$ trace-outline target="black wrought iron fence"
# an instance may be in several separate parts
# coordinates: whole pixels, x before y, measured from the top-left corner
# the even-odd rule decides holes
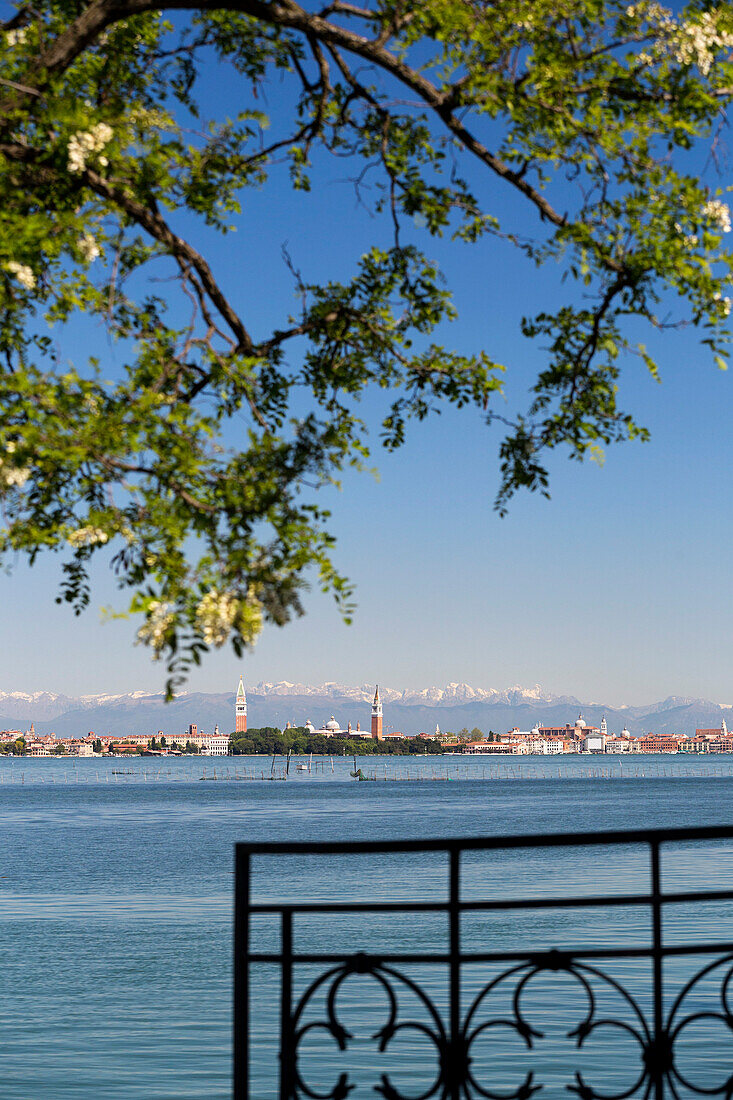
[[[269,973],[266,989],[279,997],[278,1057],[270,1066],[281,1100],[305,1097],[341,1100],[355,1087],[351,1078],[352,1034],[340,1017],[339,1000],[350,980],[375,982],[385,1004],[384,1018],[372,1036],[373,1091],[389,1100],[412,1098],[526,1100],[543,1086],[540,1074],[505,1047],[509,1040],[526,1052],[535,1051],[543,1036],[527,1005],[530,990],[544,984],[546,1003],[552,981],[559,977],[578,990],[578,1015],[563,1032],[577,1056],[590,1046],[601,1050],[590,1075],[564,1054],[565,1087],[583,1100],[624,1100],[628,1097],[680,1100],[685,1095],[733,1097],[733,926],[733,890],[717,884],[733,867],[733,828],[701,828],[689,830],[596,833],[373,843],[238,844],[236,850],[234,989],[234,1100],[262,1100],[251,1080],[252,1056],[256,1051],[251,1029],[253,978],[262,967]],[[394,856],[399,853],[443,853],[448,866],[444,897],[385,900],[298,901],[298,878],[290,882],[291,901],[258,903],[251,898],[258,857]],[[465,854],[595,848],[601,853],[623,846],[643,851],[649,886],[637,891],[565,895],[559,882],[555,896],[464,896],[461,871]],[[606,933],[595,946],[573,941],[571,923],[562,943],[540,943],[536,922],[529,925],[531,945],[520,950],[482,950],[474,934],[467,937],[463,926],[469,915],[534,913],[580,910],[604,914]],[[366,915],[396,918],[400,913],[422,918],[443,917],[443,950],[392,950],[383,935],[377,950],[358,924]],[[706,864],[704,889],[663,889],[661,855],[670,848],[705,842],[714,855]],[[297,923],[314,917],[352,921],[348,950],[307,950],[298,943]],[[390,1049],[407,1038],[421,1045],[420,1074],[397,1083],[388,1066]],[[649,931],[645,942],[619,942],[608,913],[645,912]],[[665,940],[665,916],[679,906],[693,906],[682,926],[687,936]],[[263,938],[252,941],[252,921],[274,923],[278,941],[271,950],[258,950]],[[315,1039],[330,1043],[329,1057],[302,1070],[305,1047]],[[696,913],[709,913],[712,902],[717,904],[714,926],[706,922],[706,936],[696,936]],[[435,984],[420,977],[429,971],[441,975],[446,996],[436,996]],[[625,1080],[610,1071],[611,1057],[602,1054],[614,1045]],[[514,1084],[506,1076],[513,1067],[519,1076]],[[629,966],[635,967],[635,982],[628,981]]]

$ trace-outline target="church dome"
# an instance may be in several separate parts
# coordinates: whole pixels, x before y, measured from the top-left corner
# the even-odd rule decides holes
[[[333,715],[332,715],[330,720],[326,724],[326,729],[333,732],[340,730],[340,725]]]
[[[575,723],[575,729],[586,729],[586,723],[583,719],[581,713]]]

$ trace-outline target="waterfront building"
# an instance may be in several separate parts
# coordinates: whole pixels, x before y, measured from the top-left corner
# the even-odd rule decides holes
[[[541,740],[541,737],[536,726],[532,731],[521,731],[518,727],[514,727],[506,733],[499,736],[499,740],[504,741],[513,741],[519,739],[530,742]]]
[[[536,725],[531,731],[522,731],[515,727],[506,734],[499,736],[499,743],[509,743],[520,742],[526,746],[526,750],[529,754],[542,755],[554,755],[566,751],[564,738],[556,735],[544,736]]]
[[[369,739],[371,735],[368,731],[362,731],[359,722],[354,729],[350,721],[346,728],[342,728],[340,722],[332,715],[328,722],[324,723],[322,727],[316,728],[309,718],[304,726],[309,734],[322,736],[329,738],[346,738]]]
[[[537,732],[541,737],[548,738],[560,738],[564,740],[572,739],[579,742],[588,737],[594,735],[601,736],[601,731],[600,727],[588,726],[581,713],[573,725],[567,724],[562,727],[551,727],[537,726],[533,732]]]
[[[37,757],[46,757],[51,755],[51,750],[49,746],[41,740],[36,740],[32,741],[26,741],[25,754],[26,756]]]
[[[383,716],[382,705],[379,693],[379,688],[377,684],[375,694],[372,706],[371,717],[371,738],[379,741],[383,741]]]
[[[710,741],[728,737],[728,730],[724,718],[719,729],[696,729],[695,734],[695,738],[704,738]]]
[[[480,755],[509,755],[528,754],[530,750],[526,742],[521,740],[511,741],[503,740],[490,742],[483,740],[464,742],[461,746],[463,753]]]
[[[606,753],[627,753],[632,751],[632,742],[628,737],[607,737],[605,749]]]
[[[223,756],[228,755],[230,739],[228,735],[219,733],[218,727],[216,727],[215,732],[207,735],[202,732],[192,741],[199,749],[202,754],[209,755],[218,755]]]
[[[709,752],[729,752],[733,751],[733,736],[726,734],[725,736],[721,735],[717,738],[709,741]]]
[[[241,675],[236,695],[235,712],[235,729],[236,733],[246,733],[247,729],[247,699]]]
[[[675,753],[679,751],[679,739],[673,736],[657,735],[650,734],[637,740],[637,751],[648,753]]]
[[[9,743],[24,737],[28,738],[28,731],[25,735],[19,730],[5,730],[0,732],[0,743]]]
[[[530,750],[534,753],[544,755],[555,755],[565,753],[565,742],[559,738],[541,738],[534,743],[534,747]]]
[[[229,755],[230,741],[229,735],[220,733],[218,724],[215,728],[213,734],[206,734],[195,724],[188,726],[188,731],[180,737],[166,739],[169,747],[175,742],[184,750],[187,742],[199,749],[200,753],[207,755]]]

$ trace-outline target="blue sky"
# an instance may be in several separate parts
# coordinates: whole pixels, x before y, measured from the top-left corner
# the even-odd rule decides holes
[[[673,694],[702,696],[733,703],[726,631],[733,603],[729,548],[733,541],[729,429],[732,377],[714,367],[689,331],[644,338],[662,362],[662,384],[653,383],[635,360],[625,364],[622,400],[652,432],[652,442],[609,449],[604,466],[576,465],[558,453],[551,461],[551,502],[535,496],[517,497],[503,521],[493,511],[500,429],[488,429],[478,413],[450,411],[411,428],[406,446],[394,455],[374,451],[381,478],[349,474],[340,493],[328,490],[339,565],[357,585],[358,610],[352,626],[342,625],[332,601],[313,590],[306,598],[307,617],[281,630],[266,629],[256,651],[241,662],[227,651],[211,655],[190,679],[191,690],[221,691],[234,686],[241,670],[249,684],[259,680],[374,682],[409,688],[460,680],[484,687],[534,684],[594,701],[641,703]],[[348,277],[370,243],[389,244],[389,224],[369,217],[355,202],[348,163],[336,162],[309,195],[293,195],[282,176],[263,192],[245,195],[245,214],[236,235],[208,240],[212,262],[256,338],[296,306],[280,249],[284,242],[306,278]],[[105,569],[99,569],[91,609],[80,618],[53,603],[60,562],[51,557],[30,570],[20,564],[0,579],[5,644],[0,689],[73,693],[162,688],[165,670],[134,644],[132,622],[100,623],[100,606],[121,602]],[[556,269],[537,272],[506,244],[490,239],[472,247],[420,239],[428,254],[439,259],[461,317],[441,338],[464,352],[481,347],[507,366],[507,408],[520,403],[524,390],[543,361],[542,350],[521,340],[520,316],[565,300]],[[533,221],[533,213],[501,190],[500,182],[476,176],[486,207],[518,229]],[[365,419],[377,424],[380,402],[372,397],[364,403]],[[111,371],[119,364],[116,351],[104,347]],[[226,94],[222,84],[211,102]]]

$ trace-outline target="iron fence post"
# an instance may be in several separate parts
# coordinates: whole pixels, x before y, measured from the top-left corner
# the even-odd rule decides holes
[[[448,1071],[448,1094],[451,1100],[460,1100],[462,1077],[460,1069],[462,1063],[461,1042],[461,972],[460,953],[461,949],[460,936],[460,848],[456,845],[452,845],[449,850],[449,926],[450,948],[450,1029]]]
[[[653,1081],[655,1100],[663,1100],[666,1039],[664,1032],[663,987],[662,918],[660,861],[659,840],[655,838],[651,842],[652,939],[654,1018],[654,1042]]]
[[[280,1081],[279,1094],[280,1100],[290,1100],[293,1094],[294,1052],[292,1048],[292,955],[293,951],[292,920],[292,910],[286,908],[282,910],[281,933],[281,955],[282,959],[281,976],[280,1043]]]
[[[250,939],[249,935],[250,917],[250,856],[241,844],[235,847],[235,902],[234,925],[234,958],[233,962],[234,978],[233,1045],[233,1100],[249,1100],[249,967]]]

